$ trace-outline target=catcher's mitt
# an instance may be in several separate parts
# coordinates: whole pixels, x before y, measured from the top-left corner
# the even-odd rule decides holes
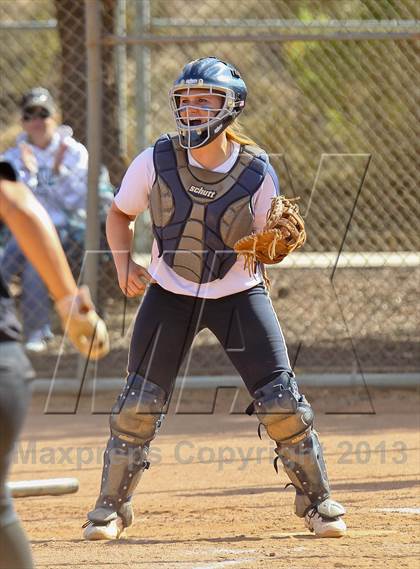
[[[63,329],[65,333],[80,353],[94,360],[98,360],[108,354],[109,350],[109,339],[106,324],[98,315],[95,310],[90,295],[89,289],[85,286],[81,286],[75,295],[71,295],[63,298],[56,302],[55,306],[61,320]]]
[[[251,274],[255,272],[257,261],[267,264],[275,264],[280,262],[290,253],[304,244],[306,237],[304,222],[299,212],[298,205],[291,200],[281,196],[272,199],[271,209],[267,212],[266,224],[262,232],[256,232],[242,238],[235,243],[234,249],[237,254],[245,257],[245,268],[248,268]]]

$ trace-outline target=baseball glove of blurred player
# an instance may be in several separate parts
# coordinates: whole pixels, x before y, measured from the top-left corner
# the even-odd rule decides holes
[[[108,354],[109,350],[109,339],[106,324],[98,315],[95,310],[93,305],[88,287],[84,285],[79,288],[76,295],[70,295],[63,298],[55,303],[56,310],[60,317],[63,329],[66,334],[79,352],[93,360],[97,360]]]
[[[255,272],[257,261],[266,264],[275,264],[280,262],[290,253],[304,244],[306,237],[304,222],[299,212],[298,206],[293,199],[288,199],[282,196],[272,198],[271,208],[267,213],[266,224],[263,231],[253,233],[238,240],[234,245],[234,249],[237,254],[245,257],[245,268],[248,268],[251,274]]]

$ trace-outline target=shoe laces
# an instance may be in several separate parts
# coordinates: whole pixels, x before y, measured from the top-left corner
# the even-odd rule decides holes
[[[310,519],[312,519],[314,518],[316,514],[320,515],[318,511],[317,510],[316,506],[314,506],[307,512],[306,516]]]

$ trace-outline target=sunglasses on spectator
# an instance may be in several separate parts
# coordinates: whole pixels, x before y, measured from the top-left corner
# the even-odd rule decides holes
[[[24,111],[22,117],[23,121],[28,121],[33,120],[38,118],[42,119],[46,119],[50,117],[51,116],[50,112],[46,109],[42,109],[38,110],[30,110]]]

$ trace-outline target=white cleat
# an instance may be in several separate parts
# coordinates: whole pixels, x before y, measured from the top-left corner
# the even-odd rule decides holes
[[[345,514],[345,508],[337,502],[329,498],[319,504],[306,514],[305,519],[305,526],[318,537],[328,537],[332,538],[345,536],[347,528],[345,523],[341,516]]]
[[[323,517],[317,512],[315,510],[313,514],[307,514],[305,517],[305,526],[318,537],[333,538],[343,537],[346,533],[347,528],[344,520],[340,517],[331,519]]]
[[[112,520],[105,525],[96,525],[90,521],[84,526],[83,537],[86,540],[94,541],[99,540],[114,540],[118,539],[123,536],[125,530],[122,519],[118,515],[117,519]]]

